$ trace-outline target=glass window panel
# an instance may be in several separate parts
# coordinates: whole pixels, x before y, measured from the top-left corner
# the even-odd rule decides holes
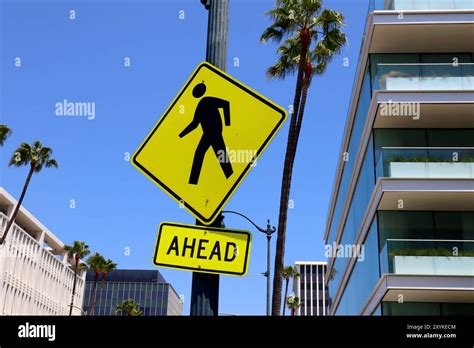
[[[370,57],[370,69],[372,81],[372,90],[387,89],[387,78],[401,77],[419,76],[420,66],[414,64],[420,63],[420,58],[418,54],[372,54]],[[405,65],[406,64],[413,64],[415,65]],[[402,65],[396,65],[399,64],[404,64]]]
[[[367,67],[359,98],[348,147],[346,151],[348,154],[348,160],[344,162],[344,167],[341,180],[334,213],[330,230],[328,241],[333,241],[340,222],[342,210],[347,194],[348,185],[351,177],[361,138],[371,100],[370,73]]]
[[[441,315],[445,316],[458,315],[467,315],[471,316],[474,312],[474,303],[442,303],[441,306]]]
[[[355,265],[337,309],[336,312],[337,315],[359,315],[361,310],[366,303],[376,284],[380,277],[379,269],[378,248],[377,218],[374,218],[364,244],[364,258],[354,264]]]
[[[435,212],[434,217],[436,233],[436,239],[461,240],[474,240],[474,212]]]
[[[359,177],[349,211],[340,243],[343,246],[355,243],[357,233],[358,233],[375,184],[374,171],[373,148],[372,137],[369,142],[361,173]],[[334,265],[333,278],[329,283],[331,296],[335,296],[338,287],[341,279],[344,268],[347,262],[347,258],[337,258]]]
[[[375,150],[378,151],[382,147],[427,147],[425,130],[421,129],[375,129]]]
[[[455,250],[460,253],[470,253],[474,252],[474,243],[462,242],[466,240],[472,240],[474,236],[474,212],[399,212],[379,211],[380,251],[381,273],[392,273],[396,272],[394,265],[394,256],[399,255],[415,256],[416,255],[441,255],[450,254]],[[429,268],[420,268],[420,272],[428,272]],[[456,269],[457,272],[463,272],[462,269]],[[387,238],[392,240],[387,242]]]
[[[474,129],[431,129],[427,131],[428,147],[474,147]]]
[[[432,315],[437,316],[441,315],[441,308],[440,304],[434,303],[416,303],[406,302],[402,303],[394,302],[382,302],[382,312],[384,316],[393,315]]]
[[[371,73],[374,90],[380,89],[413,90],[423,89],[427,90],[440,89],[472,89],[473,66],[466,63],[472,63],[472,53],[456,53],[454,54],[374,54],[370,56],[371,66]],[[459,63],[459,65],[452,65],[453,61]]]
[[[415,212],[383,211],[379,211],[378,214],[379,222],[380,244],[380,249],[383,249],[386,239],[431,239],[435,238],[434,232],[433,217],[431,212],[419,211]]]

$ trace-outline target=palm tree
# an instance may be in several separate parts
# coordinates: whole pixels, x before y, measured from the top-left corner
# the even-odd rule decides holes
[[[290,296],[287,299],[286,303],[287,307],[291,310],[291,315],[294,316],[295,316],[296,312],[296,310],[304,304],[304,300],[302,300],[298,297]]]
[[[264,32],[261,37],[261,41],[265,42],[269,40],[280,42],[285,39],[283,43],[278,50],[279,58],[276,64],[267,69],[267,76],[283,79],[290,74],[297,72],[296,85],[287,141],[281,189],[278,227],[273,286],[272,307],[272,315],[279,315],[281,306],[282,275],[285,246],[288,207],[294,161],[296,153],[308,90],[313,74],[322,74],[325,70],[330,59],[337,53],[346,42],[346,35],[340,30],[344,24],[344,18],[339,12],[323,8],[321,0],[276,0],[276,7],[266,13],[274,21]]]
[[[72,316],[72,311],[74,304],[75,290],[76,292],[77,275],[80,261],[86,256],[90,253],[89,246],[84,243],[85,242],[79,241],[74,241],[72,246],[67,245],[63,248],[67,253],[69,259],[75,259],[74,270],[74,279],[71,300],[69,316]]]
[[[117,265],[118,264],[114,263],[110,258],[102,263],[101,268],[102,275],[101,290],[100,290],[98,298],[95,298],[94,303],[94,307],[96,302],[101,296],[103,288],[104,289],[107,276],[110,272],[116,269]],[[93,314],[92,312],[91,315]]]
[[[144,313],[140,309],[140,305],[136,303],[133,299],[128,299],[123,301],[122,302],[122,303],[117,305],[115,311],[117,316],[118,315],[124,313],[128,316],[140,316]]]
[[[88,269],[95,272],[94,279],[93,287],[91,293],[89,297],[88,310],[88,315],[92,315],[94,310],[96,295],[97,297],[97,285],[102,268],[105,262],[105,258],[97,252],[90,256],[87,260]]]
[[[15,150],[9,163],[9,166],[14,166],[18,167],[25,166],[29,164],[30,166],[29,172],[19,199],[11,217],[7,224],[4,234],[0,240],[0,244],[2,244],[7,236],[10,228],[14,222],[25,195],[33,173],[39,173],[43,168],[58,167],[57,161],[51,158],[52,153],[52,149],[48,147],[43,147],[40,141],[35,141],[31,146],[27,143],[23,143]]]
[[[103,290],[105,283],[108,274],[117,268],[117,264],[115,263],[110,259],[108,259],[102,266],[102,282],[101,286]]]
[[[5,141],[6,140],[8,136],[10,136],[12,132],[10,128],[8,128],[8,126],[4,124],[0,124],[0,146],[3,146]]]
[[[301,275],[298,272],[296,267],[291,266],[287,266],[283,269],[282,276],[284,280],[285,278],[285,296],[284,294],[285,304],[286,304],[288,298],[287,293],[288,295],[289,280],[297,277]],[[282,315],[284,316],[285,315],[286,305],[283,306],[283,311]]]

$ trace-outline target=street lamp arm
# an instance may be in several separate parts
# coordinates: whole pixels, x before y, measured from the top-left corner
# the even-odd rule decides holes
[[[270,220],[267,220],[267,226],[266,230],[262,228],[257,225],[249,218],[243,214],[236,211],[229,210],[225,210],[221,213],[228,213],[238,215],[242,217],[252,224],[257,230],[265,234],[267,238],[267,268],[266,272],[261,274],[267,278],[267,286],[266,313],[268,317],[270,314],[270,281],[271,272],[270,263],[270,251],[271,235],[276,232],[276,228],[270,225]]]
[[[267,233],[267,231],[257,225],[249,218],[243,214],[240,213],[235,211],[229,210],[223,210],[222,213],[229,213],[238,215],[244,218],[249,222],[259,231],[263,233]],[[275,229],[275,227],[272,228]]]
[[[87,312],[82,309],[82,308],[75,305],[73,305],[69,304],[68,307],[71,307],[76,308],[80,310],[82,314],[87,315]]]

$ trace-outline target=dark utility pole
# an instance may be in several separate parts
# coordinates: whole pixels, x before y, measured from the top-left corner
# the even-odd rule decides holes
[[[227,54],[228,28],[228,22],[229,0],[201,0],[201,1],[209,11],[208,18],[207,44],[206,53],[206,61],[214,65],[224,71],[226,70]]]
[[[220,279],[218,274],[213,274],[193,272],[192,277],[191,305],[190,312],[190,316],[218,316],[219,292],[219,281]],[[210,226],[219,228],[223,227],[223,218],[220,214],[215,221]],[[202,226],[203,224],[196,220],[196,225]]]
[[[226,70],[227,50],[228,18],[229,0],[201,0],[201,2],[209,12],[208,17],[207,43],[206,54],[206,61],[224,71]],[[206,315],[213,316],[218,316],[219,288],[219,275],[193,272],[191,298],[191,303],[190,316]],[[221,214],[218,217],[210,226],[215,227],[223,227],[223,218]],[[197,220],[196,225],[202,225]]]

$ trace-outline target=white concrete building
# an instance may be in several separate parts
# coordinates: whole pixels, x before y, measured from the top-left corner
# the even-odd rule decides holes
[[[295,313],[299,316],[323,316],[328,315],[328,291],[325,278],[326,277],[327,263],[325,262],[301,261],[296,261],[295,266],[300,276],[293,280],[293,290],[296,297],[300,298],[302,304]]]
[[[64,250],[64,243],[60,240],[30,213],[25,208],[21,207],[17,216],[16,221],[12,226],[3,245],[0,245],[0,315],[68,315],[74,278],[73,265],[75,260],[68,260],[67,255]],[[4,188],[0,187],[0,235],[2,235],[8,220],[17,202]],[[74,304],[73,315],[80,315],[82,306],[85,281],[85,272],[78,275]]]

